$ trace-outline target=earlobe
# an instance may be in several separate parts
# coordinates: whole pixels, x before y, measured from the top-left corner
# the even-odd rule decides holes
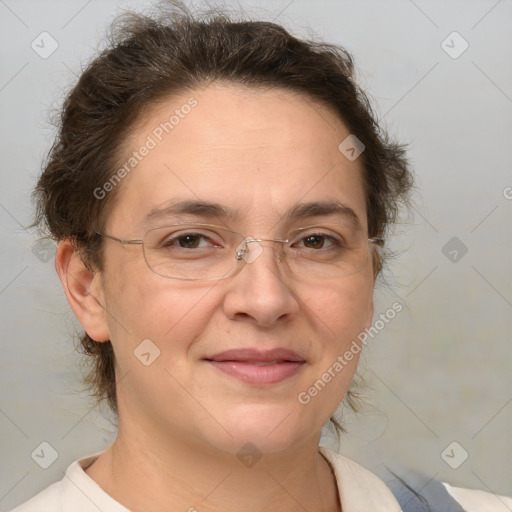
[[[108,328],[101,273],[96,271],[89,270],[85,265],[80,255],[69,240],[61,240],[58,246],[55,259],[55,266],[68,301],[75,315],[86,332],[93,340],[101,342],[109,340],[110,336]]]

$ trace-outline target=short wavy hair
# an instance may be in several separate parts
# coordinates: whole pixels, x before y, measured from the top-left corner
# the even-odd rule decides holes
[[[389,227],[396,222],[401,205],[407,205],[413,180],[405,154],[405,145],[393,142],[377,121],[368,97],[355,81],[353,59],[344,48],[332,44],[298,39],[277,23],[250,20],[217,8],[193,15],[181,2],[171,0],[162,4],[151,14],[126,13],[117,18],[110,28],[105,48],[89,63],[67,95],[58,114],[56,138],[46,158],[44,168],[34,191],[37,211],[34,226],[56,241],[67,239],[81,252],[88,269],[102,271],[101,242],[94,232],[101,231],[114,201],[122,186],[117,187],[101,200],[93,191],[111,179],[120,164],[120,147],[137,121],[156,103],[170,96],[218,81],[254,87],[279,88],[294,92],[328,107],[365,146],[362,159],[369,237],[385,237]],[[86,357],[85,383],[98,403],[105,400],[117,417],[115,356],[111,342],[97,342],[86,333],[81,333],[78,347]],[[379,275],[389,254],[385,251],[374,255],[375,278]],[[350,389],[345,399],[353,410],[357,410],[356,393]],[[330,419],[338,433],[345,429],[334,416]]]

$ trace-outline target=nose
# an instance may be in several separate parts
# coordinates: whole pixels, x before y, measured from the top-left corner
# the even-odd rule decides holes
[[[292,288],[292,284],[283,271],[280,261],[281,247],[273,241],[254,241],[246,244],[247,253],[243,253],[245,263],[240,271],[226,282],[228,287],[223,304],[224,312],[229,319],[247,321],[259,326],[273,326],[276,322],[290,320],[299,311],[299,302]]]

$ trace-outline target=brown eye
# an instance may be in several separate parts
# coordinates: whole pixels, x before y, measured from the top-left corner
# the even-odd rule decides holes
[[[205,249],[216,245],[211,238],[203,234],[190,232],[189,233],[168,235],[160,245],[162,248],[171,249],[186,249],[190,250],[195,249]]]
[[[318,235],[314,234],[304,238],[304,246],[308,248],[319,249],[323,248],[325,242],[326,237],[322,235]]]
[[[314,233],[314,232],[302,238],[296,244],[299,249],[309,249],[317,251],[322,250],[333,249],[341,247],[342,243],[336,238],[327,234],[323,233]]]
[[[189,235],[185,235],[178,238],[177,240],[177,244],[181,247],[190,249],[197,248],[199,245],[201,238],[205,238],[203,236],[190,234]]]

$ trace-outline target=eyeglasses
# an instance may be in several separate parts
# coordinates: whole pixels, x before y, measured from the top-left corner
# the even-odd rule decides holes
[[[277,251],[277,262],[284,262],[293,274],[322,278],[339,278],[357,273],[368,263],[371,244],[381,247],[385,243],[383,238],[368,238],[366,232],[355,224],[346,222],[303,227],[290,231],[284,239],[267,239],[246,237],[225,227],[208,224],[180,224],[155,228],[147,231],[142,240],[128,240],[97,232],[96,234],[123,244],[135,244],[142,245],[144,257],[149,268],[155,273],[165,278],[181,280],[199,281],[220,280],[233,275],[246,263],[253,263],[263,252],[262,242],[273,242],[279,244],[281,249]]]

